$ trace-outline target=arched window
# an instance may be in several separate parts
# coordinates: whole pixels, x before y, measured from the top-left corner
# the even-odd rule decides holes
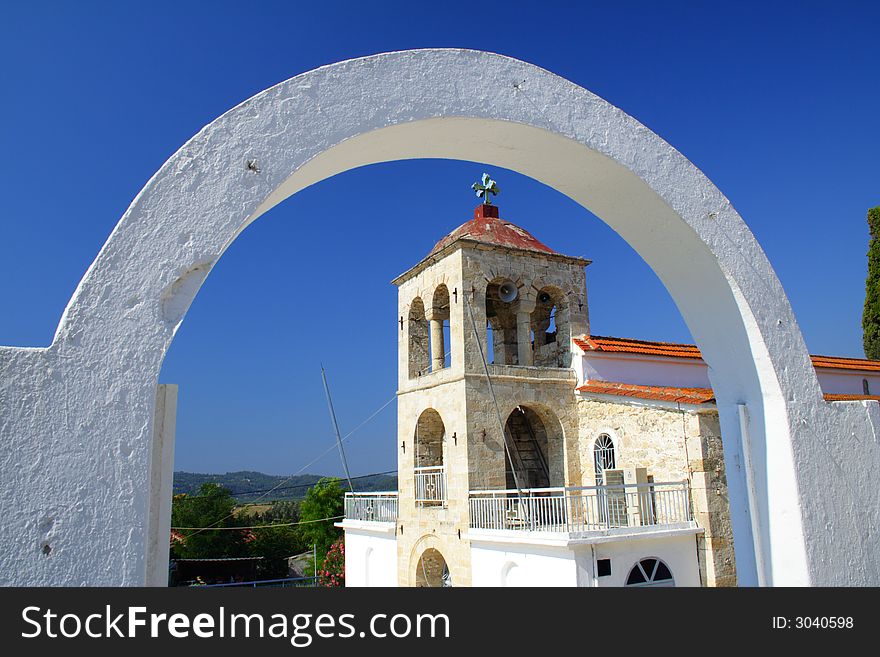
[[[519,295],[514,282],[504,278],[497,278],[487,284],[486,293],[487,344],[486,356],[487,362],[502,365],[515,365],[519,363],[517,332],[517,313],[519,306]]]
[[[570,350],[568,345],[570,340],[569,311],[565,293],[557,288],[548,286],[538,292],[530,319],[530,329],[532,338],[533,360],[535,366],[544,367],[570,367]]]
[[[594,454],[594,465],[596,485],[604,485],[603,476],[604,470],[616,469],[616,456],[614,444],[611,438],[608,434],[601,434],[595,441],[593,450]]]
[[[433,409],[426,409],[419,417],[416,425],[415,434],[414,469],[415,499],[416,503],[422,506],[443,505],[446,500],[446,481],[444,463],[444,452],[443,445],[445,434],[445,428],[439,413]]]
[[[446,284],[441,284],[436,289],[433,296],[432,305],[427,315],[430,325],[431,372],[451,366],[450,313],[450,296]]]
[[[675,587],[673,575],[667,565],[659,559],[653,557],[640,560],[632,569],[629,574],[625,585],[628,587]]]
[[[416,378],[430,372],[430,355],[428,322],[426,318],[424,304],[421,298],[417,297],[411,302],[409,313],[409,342],[408,346],[409,378]]]

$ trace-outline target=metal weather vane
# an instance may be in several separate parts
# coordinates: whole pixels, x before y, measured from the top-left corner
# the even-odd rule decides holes
[[[481,183],[473,183],[472,188],[478,197],[483,197],[484,204],[491,205],[490,195],[497,195],[500,191],[495,181],[491,179],[488,173],[483,173]]]

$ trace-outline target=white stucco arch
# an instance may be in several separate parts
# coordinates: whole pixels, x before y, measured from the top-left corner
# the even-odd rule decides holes
[[[342,62],[296,76],[249,99],[205,127],[166,162],[133,201],[76,290],[47,349],[0,348],[0,430],[3,438],[2,501],[9,514],[1,531],[0,581],[25,585],[58,584],[137,585],[149,580],[148,527],[151,505],[168,504],[150,495],[151,442],[157,378],[167,349],[201,283],[227,247],[251,221],[298,190],[340,172],[369,163],[419,157],[473,160],[517,170],[564,193],[602,218],[640,253],[667,287],[707,360],[722,422],[740,583],[801,584],[880,583],[880,561],[863,528],[880,526],[877,485],[865,485],[880,457],[874,430],[880,417],[876,403],[825,404],[791,309],[778,280],[751,233],[726,198],[681,154],[631,117],[581,87],[527,63],[490,53],[452,49],[397,52]],[[830,463],[842,483],[835,491],[810,485],[827,477]],[[740,405],[748,409],[747,441],[742,441]],[[750,447],[751,477],[743,466],[743,444]],[[830,433],[842,439],[832,445],[824,440]]]

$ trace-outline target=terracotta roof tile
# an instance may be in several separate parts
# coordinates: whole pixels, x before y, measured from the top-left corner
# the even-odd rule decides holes
[[[578,387],[578,391],[590,394],[600,394],[651,400],[686,403],[691,404],[703,404],[715,402],[714,392],[707,388],[691,388],[651,386],[602,381],[588,381],[584,386]],[[843,401],[880,400],[880,395],[825,393],[824,398],[828,402]]]
[[[714,402],[714,393],[712,389],[706,388],[690,388],[651,386],[602,381],[587,381],[585,385],[578,388],[580,392],[628,397],[661,401],[676,402],[692,404],[701,404]]]
[[[575,344],[585,352],[630,353],[696,360],[703,359],[697,345],[690,344],[650,341],[624,338],[597,336],[592,335],[574,338]],[[811,359],[815,368],[836,369],[844,369],[875,372],[880,371],[880,361],[846,357],[836,357],[816,355],[812,355]]]
[[[593,351],[631,353],[694,359],[702,359],[701,353],[695,345],[689,344],[672,343],[599,336],[584,336],[580,338],[574,338],[574,342],[584,351]]]
[[[824,397],[826,401],[849,401],[872,400],[880,401],[880,395],[867,395],[847,394],[825,393]]]
[[[843,357],[832,357],[816,355],[811,355],[811,359],[813,363],[814,367],[820,368],[857,370],[868,371],[880,371],[880,361]]]

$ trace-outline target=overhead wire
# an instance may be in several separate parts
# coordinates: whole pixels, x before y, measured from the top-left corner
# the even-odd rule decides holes
[[[186,537],[188,538],[202,531],[223,531],[246,530],[263,529],[277,527],[285,527],[323,522],[340,519],[345,516],[339,515],[320,519],[282,523],[260,525],[239,527],[209,527],[205,528],[183,527],[171,527],[172,530],[179,531],[198,530]]]
[[[298,475],[328,454],[330,452],[337,448],[336,442],[320,454],[314,459],[300,468],[297,472],[294,473],[274,487],[270,489],[255,501],[254,503],[258,502]],[[340,442],[344,442],[352,435],[396,399],[396,394],[386,402],[366,420],[342,437]],[[199,528],[189,536],[194,536],[202,531],[206,531],[215,527],[229,518],[234,516],[234,512],[223,517],[203,528]]]

